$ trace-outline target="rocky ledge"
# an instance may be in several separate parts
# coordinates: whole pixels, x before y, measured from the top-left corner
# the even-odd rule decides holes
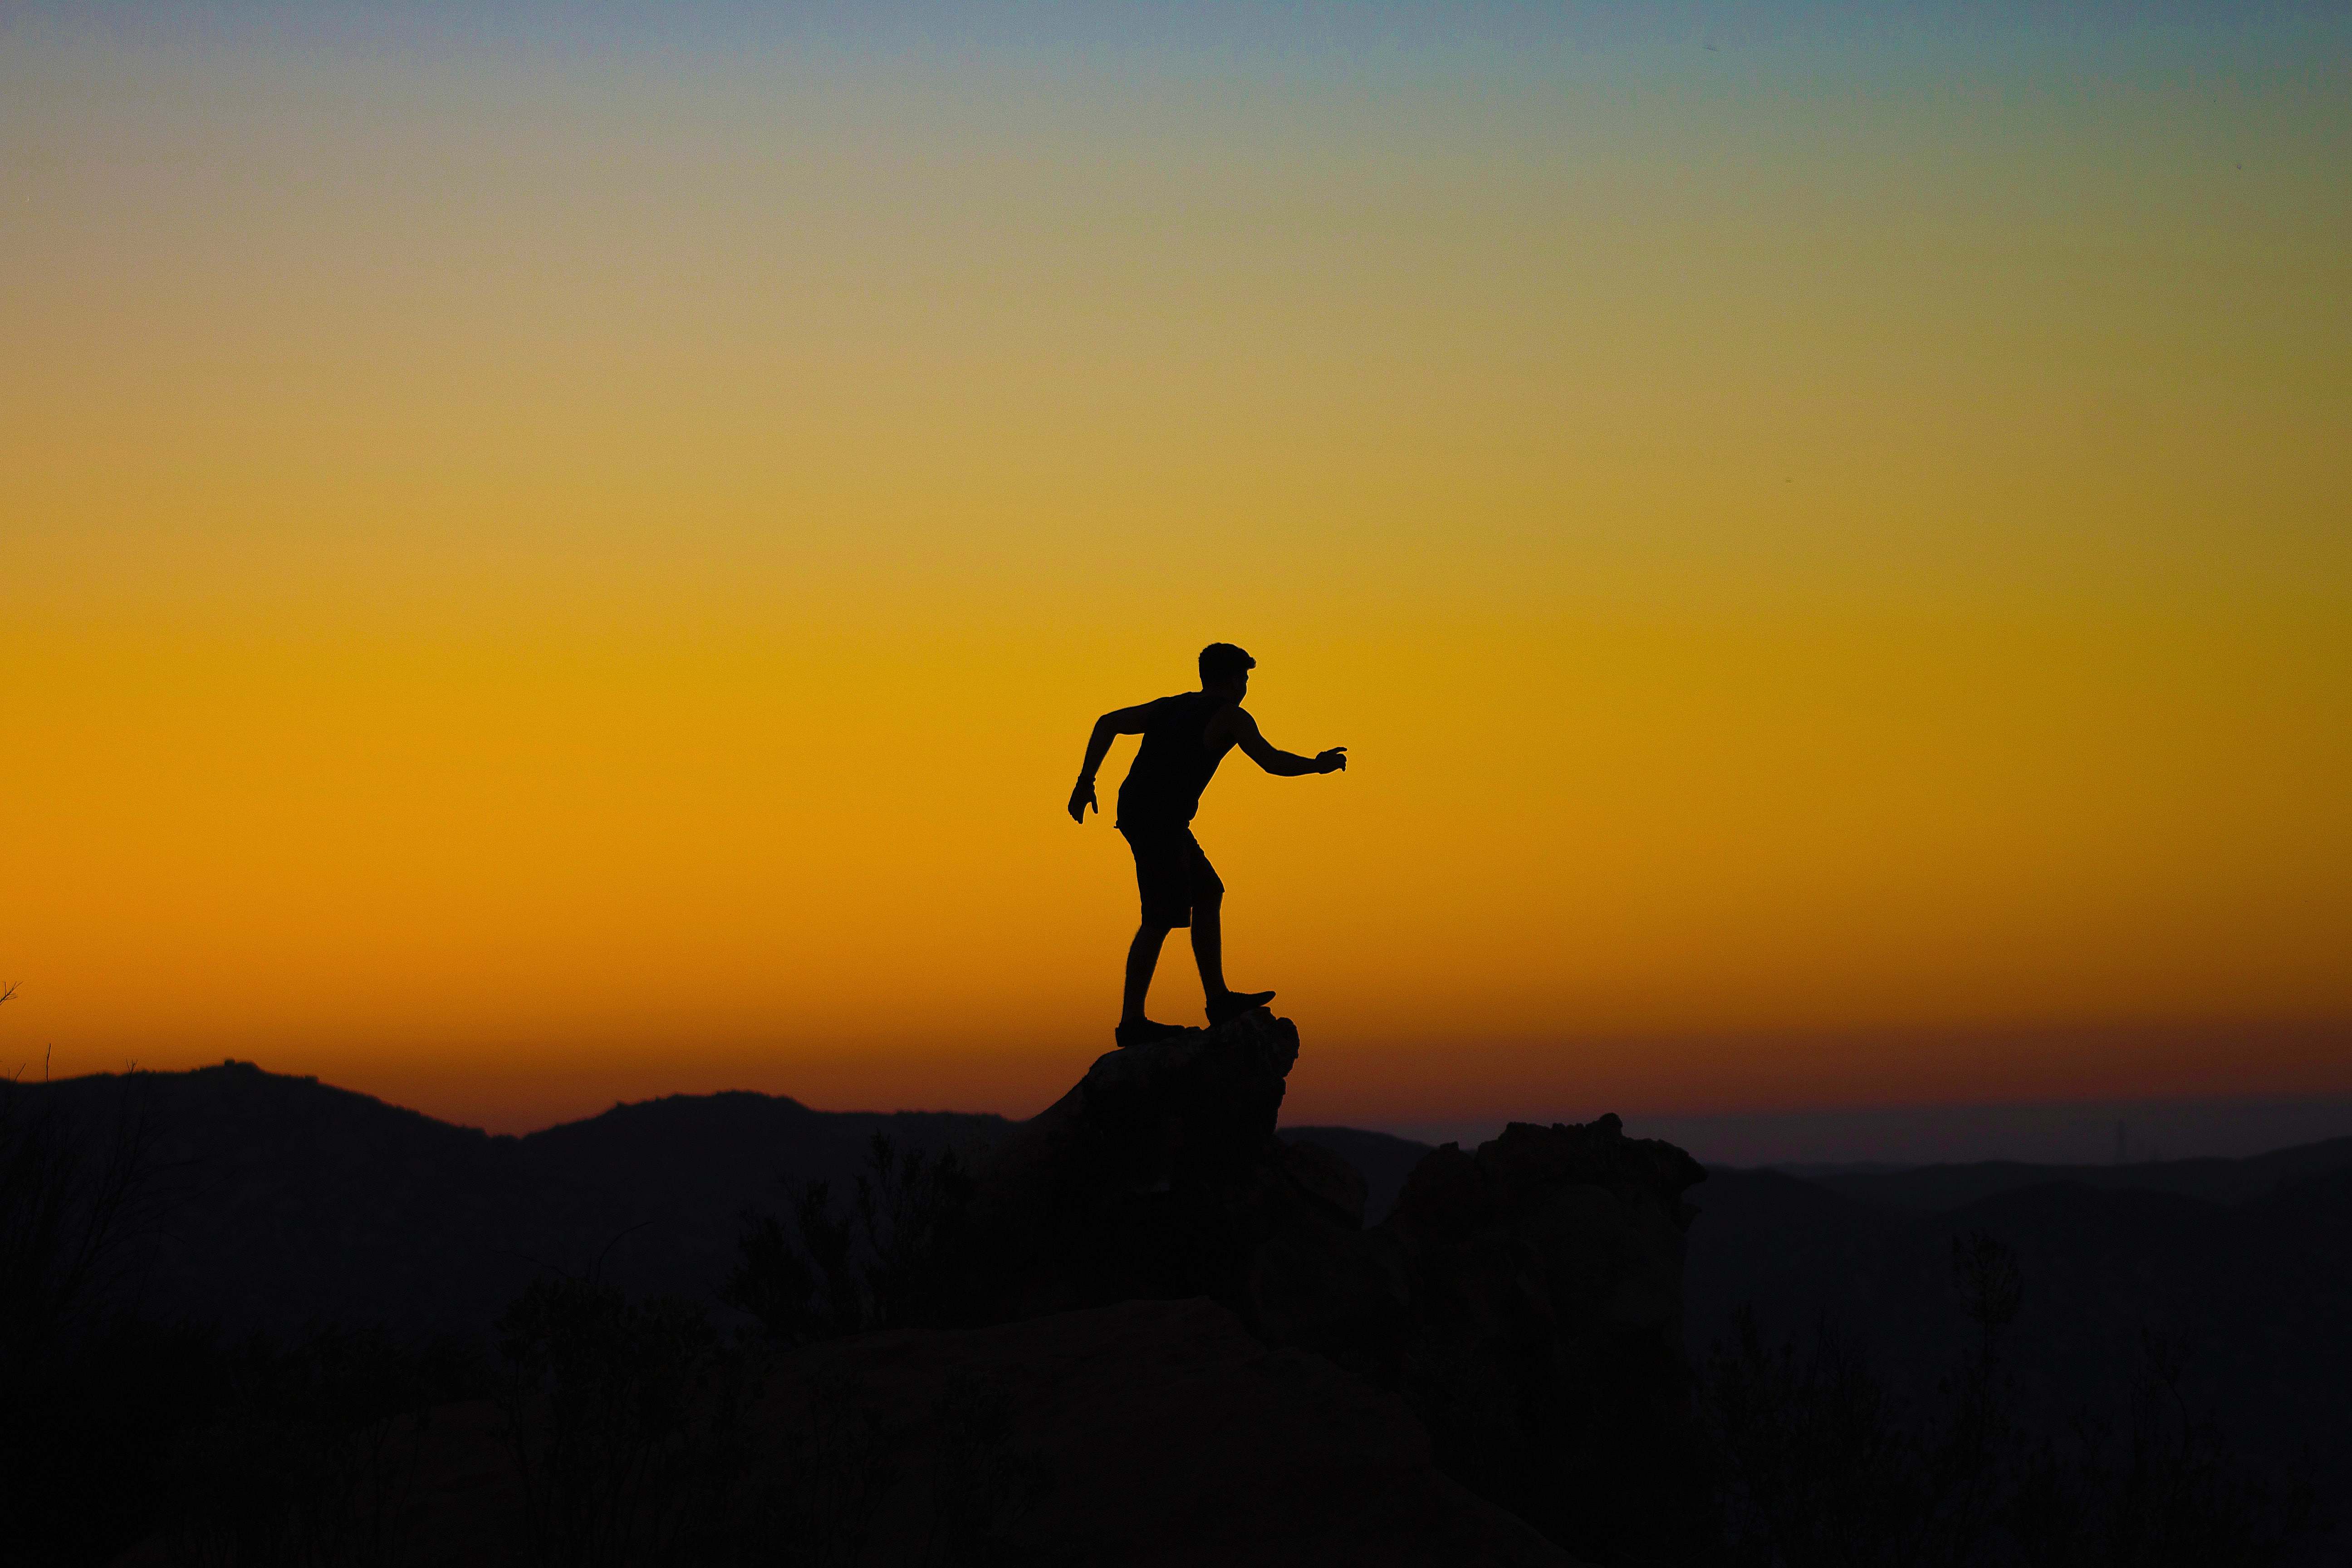
[[[1706,1174],[1685,1152],[1663,1142],[1628,1139],[1613,1115],[1585,1125],[1515,1125],[1473,1152],[1450,1144],[1425,1157],[1383,1224],[1363,1228],[1364,1183],[1336,1155],[1281,1140],[1276,1121],[1299,1039],[1292,1024],[1262,1010],[1216,1027],[1104,1056],[1062,1100],[1012,1134],[983,1170],[940,1322],[971,1327],[1143,1300],[1207,1297],[1230,1310],[1263,1345],[1311,1352],[1402,1398],[1429,1435],[1444,1472],[1585,1556],[1628,1560],[1671,1554],[1685,1517],[1688,1384],[1680,1332],[1686,1189]]]

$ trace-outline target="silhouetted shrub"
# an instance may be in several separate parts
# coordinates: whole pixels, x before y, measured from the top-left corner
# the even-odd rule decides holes
[[[746,1211],[741,1217],[738,1262],[723,1291],[723,1300],[754,1316],[773,1342],[790,1346],[919,1321],[926,1306],[938,1296],[955,1241],[964,1233],[974,1182],[951,1150],[933,1158],[916,1149],[898,1150],[886,1134],[877,1131],[870,1142],[867,1171],[857,1174],[849,1214],[836,1215],[829,1183],[815,1182],[793,1194],[789,1227],[780,1215]]]
[[[210,1335],[201,1331],[109,1314],[65,1340],[50,1361],[28,1377],[11,1376],[0,1394],[0,1562],[11,1568],[106,1563],[155,1529],[170,1483],[170,1467],[182,1431],[205,1418],[216,1395],[216,1353]]]
[[[803,1417],[753,1460],[752,1479],[732,1532],[735,1552],[728,1561],[743,1568],[850,1568],[854,1564],[913,1568],[1057,1568],[1062,1559],[1032,1542],[1015,1545],[1013,1534],[1052,1489],[1051,1470],[1042,1453],[1016,1442],[1011,1397],[1002,1384],[983,1373],[954,1372],[929,1411],[929,1462],[924,1485],[900,1500],[919,1510],[889,1534],[889,1545],[877,1544],[877,1511],[905,1478],[893,1463],[869,1411],[866,1389],[854,1378],[821,1373],[808,1391]]]
[[[413,1350],[380,1331],[328,1329],[288,1345],[260,1335],[220,1361],[222,1387],[215,1415],[190,1430],[180,1447],[163,1529],[173,1561],[197,1568],[387,1568],[410,1561],[418,1464],[435,1405],[480,1391],[482,1369],[454,1343]]]
[[[151,1529],[174,1434],[208,1396],[210,1340],[199,1332],[143,1322],[123,1312],[118,1287],[123,1246],[134,1234],[152,1163],[144,1102],[128,1081],[97,1125],[74,1126],[50,1110],[35,1110],[13,1081],[0,1079],[0,1563],[38,1564],[102,1562]]]
[[[900,1478],[855,1380],[818,1373],[794,1420],[764,1428],[749,1418],[773,1347],[725,1342],[698,1308],[670,1300],[632,1303],[612,1287],[567,1278],[534,1283],[499,1325],[509,1382],[500,1398],[524,1495],[524,1559],[546,1568],[597,1568],[644,1563],[703,1563],[740,1568],[842,1568],[869,1561],[878,1508]],[[984,1377],[955,1376],[931,1411],[928,1510],[907,1568],[989,1568],[1015,1561],[1005,1537],[1049,1488],[1043,1458],[1013,1444],[1011,1399]]]
[[[866,1390],[852,1377],[820,1375],[811,1386],[803,1415],[747,1467],[747,1481],[731,1531],[735,1550],[729,1560],[743,1568],[852,1568],[864,1563],[881,1501],[898,1478],[867,1409]]]
[[[2275,1489],[2237,1464],[2214,1426],[2193,1416],[2181,1396],[2178,1352],[2150,1340],[2140,1380],[2120,1425],[2078,1418],[2063,1435],[2034,1434],[2021,1420],[2001,1351],[2024,1294],[2013,1256],[1992,1237],[1973,1232],[1954,1239],[1953,1282],[1977,1334],[1959,1363],[1920,1407],[1906,1409],[1892,1397],[1852,1341],[1823,1321],[1809,1342],[1766,1346],[1751,1311],[1739,1312],[1733,1343],[1717,1347],[1699,1380],[1726,1561],[1756,1568],[2262,1568],[2287,1561],[2311,1531],[2309,1488]]]
[[[2141,1365],[2122,1421],[2111,1424],[2082,1418],[2066,1434],[2042,1441],[2017,1458],[2008,1521],[2021,1563],[2092,1568],[2207,1563],[2215,1568],[2254,1568],[2293,1559],[2299,1546],[2315,1537],[2319,1522],[2312,1488],[2295,1478],[2275,1480],[2250,1471],[2238,1463],[2219,1426],[2192,1411],[2180,1388],[2186,1358],[2178,1347],[2153,1334],[2144,1336]]]
[[[624,1565],[717,1560],[730,1552],[724,1538],[746,1459],[745,1405],[751,1392],[743,1358],[723,1343],[700,1308],[670,1299],[632,1304],[614,1288],[569,1278],[534,1282],[501,1318],[498,1334],[506,1373],[500,1401],[524,1496],[524,1556],[543,1568],[620,1568]]]
[[[12,1375],[57,1355],[69,1339],[91,1327],[109,1304],[105,1299],[151,1172],[151,1140],[142,1100],[129,1079],[116,1097],[110,1122],[98,1129],[72,1128],[52,1110],[28,1111],[14,1081],[0,1080],[0,1354]]]
[[[867,1324],[870,1312],[851,1259],[854,1240],[850,1220],[834,1214],[829,1183],[814,1182],[795,1195],[790,1231],[777,1215],[746,1210],[741,1217],[738,1261],[722,1292],[723,1300],[752,1314],[773,1342],[788,1347],[857,1332]]]
[[[1004,1389],[981,1373],[954,1373],[932,1410],[935,1438],[930,1481],[931,1515],[922,1560],[924,1568],[995,1568],[1034,1560],[1015,1551],[1007,1535],[1050,1492],[1052,1477],[1043,1456],[1014,1445],[1011,1401]]]

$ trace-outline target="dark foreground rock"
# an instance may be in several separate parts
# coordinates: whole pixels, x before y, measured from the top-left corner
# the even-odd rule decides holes
[[[1035,1456],[1036,1499],[1000,1526],[1008,1562],[1148,1565],[1234,1564],[1567,1564],[1572,1560],[1534,1530],[1440,1473],[1426,1436],[1402,1402],[1307,1351],[1266,1348],[1227,1310],[1201,1299],[1129,1303],[974,1331],[884,1332],[801,1357],[782,1403],[798,1409],[832,1378],[861,1390],[900,1480],[880,1515],[873,1545],[882,1562],[918,1561],[939,1493],[940,1410],[958,1386],[1001,1394],[1013,1417],[1006,1446]]]
[[[1354,1365],[1403,1394],[1430,1431],[1444,1468],[1566,1544],[1613,1562],[1681,1561],[1694,1530],[1690,1380],[1683,1349],[1682,1279],[1685,1233],[1693,1213],[1679,1194],[1705,1173],[1683,1151],[1663,1142],[1627,1140],[1613,1114],[1582,1126],[1514,1124],[1472,1154],[1446,1144],[1414,1170],[1391,1219],[1365,1238],[1375,1252],[1398,1260],[1409,1289],[1408,1325],[1394,1340],[1349,1345]]]
[[[649,1496],[641,1461],[629,1510],[604,1510],[582,1498],[562,1520],[549,1516],[543,1473],[536,1514],[507,1438],[507,1414],[491,1403],[446,1407],[427,1416],[415,1469],[400,1469],[395,1539],[404,1561],[448,1568],[536,1562],[838,1563],[843,1568],[929,1568],[937,1563],[1170,1568],[1212,1563],[1240,1568],[1572,1568],[1575,1561],[1530,1527],[1439,1472],[1424,1433],[1402,1403],[1307,1352],[1266,1349],[1225,1309],[1199,1300],[1137,1302],[971,1331],[891,1331],[801,1351],[760,1372],[761,1394],[741,1433],[722,1493],[694,1490],[711,1472],[677,1477],[671,1497]],[[121,1568],[174,1561],[160,1538],[122,1559]],[[667,1529],[647,1529],[655,1511],[669,1515]]]
[[[952,1322],[992,1322],[1136,1299],[1209,1296],[1245,1313],[1259,1250],[1269,1238],[1296,1230],[1352,1232],[1361,1226],[1364,1184],[1344,1162],[1316,1148],[1286,1146],[1273,1131],[1298,1043],[1295,1026],[1260,1009],[1219,1027],[1103,1056],[1064,1098],[1011,1132],[982,1168],[963,1249],[947,1271],[951,1291],[939,1316]]]
[[[1682,1347],[1683,1193],[1705,1173],[1679,1148],[1625,1137],[1613,1115],[1584,1126],[1516,1124],[1472,1153],[1448,1144],[1421,1162],[1383,1224],[1363,1230],[1364,1183],[1328,1151],[1279,1139],[1275,1124],[1298,1039],[1292,1025],[1261,1011],[1216,1028],[1103,1057],[1062,1101],[1013,1133],[983,1173],[943,1321],[999,1322],[1134,1299],[1206,1296],[1230,1309],[1265,1345],[1309,1351],[1402,1398],[1433,1439],[1439,1464],[1454,1478],[1587,1555],[1629,1561],[1672,1556],[1688,1518],[1688,1375]]]

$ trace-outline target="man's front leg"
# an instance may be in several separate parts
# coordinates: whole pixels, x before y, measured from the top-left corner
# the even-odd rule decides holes
[[[1147,924],[1139,927],[1131,943],[1127,961],[1121,1019],[1121,1024],[1138,1024],[1145,1019],[1148,993],[1160,953],[1170,927]]]
[[[1226,986],[1222,969],[1221,896],[1194,906],[1192,931],[1192,940],[1204,990],[1208,1020],[1213,1026],[1270,1002],[1276,993],[1270,991],[1244,994],[1232,992]]]

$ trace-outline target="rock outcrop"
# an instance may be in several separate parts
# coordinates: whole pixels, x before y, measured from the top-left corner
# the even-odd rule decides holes
[[[1404,1395],[1429,1429],[1445,1469],[1574,1549],[1608,1561],[1675,1560],[1690,1526],[1688,1377],[1682,1342],[1682,1271],[1685,1229],[1693,1214],[1680,1195],[1705,1173],[1684,1151],[1662,1142],[1627,1139],[1613,1114],[1586,1125],[1514,1125],[1470,1154],[1449,1143],[1425,1158],[1411,1177],[1391,1217],[1367,1239],[1402,1265],[1410,1303],[1408,1329],[1380,1361],[1349,1363]]]
[[[1689,1210],[1681,1194],[1705,1173],[1685,1152],[1664,1142],[1627,1139],[1613,1115],[1583,1126],[1517,1124],[1473,1152],[1450,1144],[1425,1157],[1381,1226],[1362,1229],[1364,1183],[1336,1155],[1280,1139],[1275,1126],[1298,1039],[1293,1025],[1261,1010],[1221,1026],[1105,1056],[1056,1105],[1015,1131],[982,1173],[947,1321],[996,1323],[1131,1300],[1206,1296],[1231,1310],[1264,1345],[1309,1351],[1403,1398],[1429,1434],[1446,1473],[1587,1556],[1632,1561],[1672,1550],[1685,1496],[1688,1378],[1681,1344],[1681,1265]]]
[[[963,1323],[1000,1321],[1132,1300],[1208,1296],[1246,1314],[1263,1248],[1290,1233],[1351,1233],[1361,1227],[1364,1184],[1344,1162],[1318,1149],[1287,1147],[1273,1131],[1298,1045],[1295,1026],[1261,1010],[1218,1027],[1103,1056],[1062,1100],[1014,1131],[982,1168],[962,1255],[949,1272],[956,1293],[943,1318]]]

